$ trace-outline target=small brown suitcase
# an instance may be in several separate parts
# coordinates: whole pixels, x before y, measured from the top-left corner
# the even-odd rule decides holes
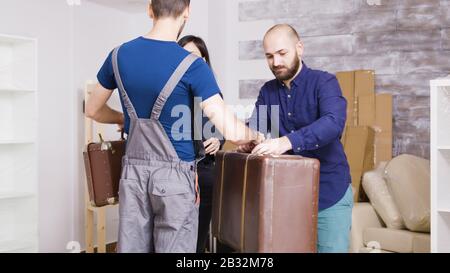
[[[213,200],[212,233],[221,242],[240,252],[253,253],[312,253],[316,251],[318,203],[320,164],[318,160],[289,155],[277,156],[258,156],[233,152],[219,152],[216,158],[217,174],[217,182],[215,186]]]
[[[121,174],[122,162],[122,158],[125,153],[125,148],[126,144],[124,140],[108,142],[103,141],[100,143],[91,143],[87,145],[86,149],[83,153],[90,201],[92,206],[99,207],[115,204],[118,202],[118,193]]]

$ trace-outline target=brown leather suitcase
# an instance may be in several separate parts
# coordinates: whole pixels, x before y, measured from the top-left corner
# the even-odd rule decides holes
[[[319,182],[320,166],[319,160],[287,155],[279,156],[258,156],[233,152],[219,152],[216,157],[217,179],[215,186],[213,200],[212,233],[221,242],[240,252],[251,253],[311,253],[316,252]]]
[[[116,141],[96,143],[91,143],[87,145],[86,149],[83,153],[90,201],[92,206],[99,207],[115,204],[118,202],[118,193],[121,174],[122,162],[122,158],[125,153],[125,147],[126,145],[124,140]]]

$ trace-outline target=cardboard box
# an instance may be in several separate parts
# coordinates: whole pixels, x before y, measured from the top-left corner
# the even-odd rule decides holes
[[[354,84],[355,78],[354,80],[355,73],[352,71],[348,72],[340,72],[336,73],[336,76],[340,85],[343,94],[346,99],[354,98]]]
[[[374,126],[376,123],[376,99],[375,94],[372,94],[368,95],[362,95],[357,97],[358,105],[357,103],[358,111],[357,122],[358,126]]]
[[[345,126],[341,137],[341,142],[344,147],[346,140],[346,136],[347,128],[350,126]]]
[[[347,121],[345,130],[341,139],[345,149],[351,170],[352,182],[354,189],[355,201],[365,199],[364,191],[360,190],[361,177],[364,173],[373,169],[375,165],[383,161],[388,161],[392,159],[392,146],[393,141],[392,136],[392,108],[393,102],[392,95],[388,94],[375,94],[375,72],[372,70],[357,70],[359,71],[339,72],[336,75],[344,95],[348,102],[350,99],[354,103],[349,103],[347,109]]]
[[[361,185],[361,180],[364,173],[370,170],[374,169],[374,143],[375,131],[371,127],[365,126],[359,126],[355,127],[349,126],[346,130],[344,148],[350,166],[350,170],[352,179],[352,184],[354,191],[354,202],[362,201],[360,197],[363,196],[363,191]]]
[[[336,75],[342,90],[344,96],[347,100],[347,115],[346,128],[349,126],[376,126],[376,106],[375,83],[375,72],[372,70],[360,70],[354,71],[338,72]],[[346,134],[345,129],[341,139],[341,143],[345,144],[345,138]]]
[[[386,162],[391,160],[393,155],[393,143],[392,132],[388,131],[390,132],[377,132],[375,135],[375,151],[374,158],[375,164],[377,164],[381,162]]]
[[[357,103],[357,118],[356,116],[358,126],[371,126],[375,125],[375,74],[373,70],[360,70],[355,72],[355,93],[354,95],[356,99]]]
[[[347,119],[346,126],[373,126],[375,122],[375,73],[373,70],[360,70],[356,71],[338,72],[336,75],[344,96],[347,100]]]
[[[391,94],[378,94],[376,97],[376,115],[375,128],[376,132],[375,139],[375,164],[382,162],[392,160],[393,140],[393,98]]]
[[[380,130],[383,132],[392,132],[393,126],[393,98],[391,94],[378,94],[376,97],[376,117],[375,124],[377,128],[376,129]]]
[[[336,76],[340,85],[343,95],[346,98],[347,102],[347,117],[346,126],[356,126],[357,124],[355,118],[356,118],[355,111],[356,113],[355,105],[356,103],[354,93],[355,75],[356,74],[352,71],[348,72],[337,72]]]
[[[354,95],[356,97],[375,94],[375,72],[372,70],[357,70],[359,71],[355,71],[355,82],[354,86],[355,90]]]

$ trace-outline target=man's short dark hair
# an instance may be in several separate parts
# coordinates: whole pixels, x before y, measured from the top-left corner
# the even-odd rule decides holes
[[[152,5],[153,12],[156,18],[160,18],[169,17],[176,18],[180,16],[190,4],[190,0],[152,0],[151,3],[151,7]]]

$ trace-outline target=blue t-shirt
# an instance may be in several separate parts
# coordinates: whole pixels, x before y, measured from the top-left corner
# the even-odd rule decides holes
[[[153,106],[161,91],[175,70],[181,62],[189,53],[175,42],[163,41],[140,37],[122,45],[119,51],[118,59],[120,74],[125,88],[139,118],[150,118]],[[181,109],[187,109],[186,106],[193,111],[193,97],[200,97],[203,101],[221,92],[210,68],[203,59],[199,58],[191,66],[178,84],[162,110],[160,121],[180,159],[189,162],[195,160],[195,154],[193,142],[191,138],[191,126],[179,126],[181,116],[186,115],[192,115]],[[117,88],[112,65],[112,51],[98,73],[97,77],[100,84],[106,89],[113,90]],[[125,114],[125,132],[129,133],[130,118],[122,102],[122,107]],[[182,105],[179,112],[176,108],[172,115],[173,107]],[[177,125],[173,126],[177,121]]]

